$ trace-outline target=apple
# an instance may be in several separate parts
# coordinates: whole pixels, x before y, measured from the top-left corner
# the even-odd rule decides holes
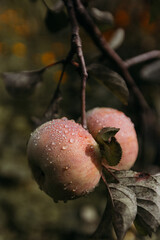
[[[103,108],[95,108],[87,112],[87,126],[89,131],[96,140],[97,135],[103,128],[110,127],[120,128],[120,130],[116,133],[115,137],[121,146],[122,152],[122,156],[120,162],[115,166],[114,167],[119,170],[129,170],[134,164],[137,158],[138,152],[138,142],[136,132],[134,126],[134,125],[129,117],[128,117],[122,112],[118,110],[111,108],[105,108],[101,107]],[[103,159],[103,161],[102,161],[104,165],[108,166],[107,159]]]
[[[80,197],[92,191],[97,185],[101,177],[101,172],[102,168],[101,163],[101,155],[99,147],[97,143],[89,132],[73,120],[68,120],[66,117],[61,119],[57,119],[47,122],[40,126],[32,133],[28,143],[27,150],[28,160],[34,177],[41,189],[54,199],[55,203],[60,200],[66,201]]]

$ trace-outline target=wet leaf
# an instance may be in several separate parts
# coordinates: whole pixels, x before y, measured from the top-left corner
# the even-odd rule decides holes
[[[104,85],[106,87],[111,90],[113,94],[117,96],[122,102],[123,104],[127,104],[128,102],[129,92],[126,84],[123,78],[117,73],[109,69],[103,65],[99,64],[90,64],[92,65],[88,66],[88,73],[94,78]]]
[[[150,235],[151,235],[151,233],[156,231],[160,224],[160,188],[159,175],[151,175],[147,173],[139,173],[131,171],[120,171],[114,173],[119,180],[120,184],[127,187],[133,191],[136,195],[137,201],[137,216],[140,227],[142,231],[142,229]]]
[[[156,60],[158,61],[154,61],[153,63],[148,64],[144,67],[141,70],[140,74],[142,78],[145,82],[154,83],[160,83],[160,60]]]
[[[34,90],[36,85],[41,81],[42,81],[42,75],[45,70],[44,68],[42,69],[31,71],[24,71],[16,73],[17,72],[6,72],[2,73],[2,77],[6,88],[9,93],[14,97],[26,97],[30,95],[33,91]]]
[[[113,209],[112,217],[112,221],[116,235],[118,240],[122,240],[125,234],[129,227],[131,227],[132,224],[136,216],[137,212],[137,207],[136,196],[134,192],[130,189],[127,187],[123,186],[119,184],[109,184],[109,186],[111,193],[114,206]]]
[[[97,135],[96,140],[99,144],[102,155],[106,160],[107,164],[108,164],[111,166],[115,166],[120,162],[122,154],[122,150],[120,145],[117,141],[115,137],[114,138],[115,134],[120,130],[118,128],[110,127],[106,128],[103,128]],[[104,163],[105,165],[105,160]]]

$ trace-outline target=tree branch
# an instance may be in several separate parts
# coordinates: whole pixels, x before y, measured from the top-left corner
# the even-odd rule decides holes
[[[158,58],[160,58],[160,51],[158,50],[155,50],[148,52],[137,56],[129,59],[127,60],[125,60],[125,66],[128,68],[132,67],[134,65],[147,61],[152,60]]]
[[[61,60],[53,63],[52,63],[44,67],[44,71],[45,70],[51,67],[55,66],[59,64],[64,64],[66,60],[64,59]]]
[[[86,102],[86,93],[85,95],[86,89],[86,82],[88,75],[84,58],[83,54],[82,47],[81,39],[79,33],[79,28],[76,16],[73,2],[75,2],[72,0],[63,0],[64,3],[67,9],[71,24],[72,31],[71,46],[72,51],[76,53],[80,63],[81,75],[82,80],[81,89],[81,119],[82,125],[84,128],[88,128],[86,126],[86,112],[85,108]]]
[[[95,44],[102,53],[102,54],[108,58],[115,68],[115,70],[121,74],[124,78],[128,86],[132,91],[135,97],[136,98],[141,109],[143,111],[151,112],[151,110],[143,96],[141,92],[135,83],[128,70],[125,63],[116,52],[112,49],[110,47],[107,43],[105,39],[98,28],[94,23],[92,19],[83,5],[80,0],[75,0],[74,3],[77,16],[77,18],[80,23],[86,31],[91,37]]]
[[[55,91],[53,96],[51,100],[47,109],[44,114],[44,118],[48,121],[55,117],[55,116],[58,112],[58,107],[60,100],[61,102],[62,96],[61,98],[60,88],[63,77],[66,67],[68,63],[69,61],[70,63],[70,58],[72,58],[71,53],[69,53],[66,59],[63,63],[63,66],[61,74]]]
[[[35,117],[32,117],[32,123],[34,124],[34,128],[36,125],[36,127],[42,124],[47,121],[49,121],[54,118],[57,117],[59,106],[59,102],[60,102],[62,98],[60,92],[60,88],[63,77],[67,64],[70,63],[73,57],[73,53],[70,51],[67,56],[66,59],[63,59],[54,63],[52,63],[43,68],[45,70],[51,67],[59,64],[63,64],[62,70],[57,86],[52,98],[47,108],[40,119]]]

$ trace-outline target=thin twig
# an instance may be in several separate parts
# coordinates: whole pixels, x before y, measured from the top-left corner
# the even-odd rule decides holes
[[[116,52],[112,49],[110,47],[101,33],[99,29],[95,24],[80,0],[74,0],[77,17],[77,18],[80,23],[86,31],[91,37],[95,44],[99,49],[102,53],[102,54],[108,58],[115,68],[124,78],[129,88],[131,88],[133,93],[138,101],[139,105],[143,111],[147,111],[150,112],[150,108],[148,105],[141,92],[135,83],[128,70],[125,64],[125,63]]]
[[[31,72],[35,72],[44,73],[48,68],[53,67],[59,64],[64,64],[65,60],[66,59],[61,59],[63,60],[60,60],[56,62],[54,62],[46,66],[45,66],[42,68],[35,70],[29,71]]]
[[[43,70],[45,70],[50,67],[54,66],[61,63],[63,65],[61,73],[56,89],[50,102],[47,108],[40,119],[35,117],[32,117],[32,122],[35,128],[36,127],[37,127],[45,122],[57,117],[59,105],[59,103],[62,98],[60,92],[60,88],[63,77],[67,64],[71,63],[72,57],[73,59],[73,55],[72,51],[70,51],[67,56],[66,59],[63,59],[54,63],[52,63],[43,68]]]
[[[44,114],[45,119],[49,120],[53,118],[56,113],[57,115],[58,109],[58,104],[61,99],[60,92],[60,88],[64,73],[66,69],[67,64],[71,62],[73,55],[72,51],[70,51],[67,56],[66,59],[61,61],[62,64],[63,62],[63,65],[61,73],[56,89],[52,98],[47,109]],[[59,62],[55,63],[58,64],[58,63]],[[49,68],[51,65],[49,66],[48,64]]]
[[[60,93],[60,86],[62,81],[66,66],[66,63],[65,65],[64,63],[63,68],[61,72],[59,80],[55,91],[53,96],[47,109],[44,115],[45,117],[50,118],[51,118],[51,117],[54,111],[54,115],[55,113],[55,108],[53,112],[53,110],[55,101],[57,100],[59,101],[61,100]]]
[[[42,0],[43,3],[48,10],[49,10],[49,7],[45,1],[46,0]]]
[[[84,58],[83,54],[82,47],[81,39],[79,33],[79,28],[76,16],[73,2],[75,2],[72,0],[63,0],[68,12],[68,16],[69,14],[71,24],[72,32],[71,46],[72,50],[76,53],[80,63],[81,75],[82,80],[81,89],[81,122],[83,127],[86,128],[86,109],[85,111],[86,105],[86,82],[88,75]]]
[[[51,67],[55,66],[59,64],[65,64],[63,63],[67,60],[63,59],[62,60],[49,64],[43,68],[46,69],[47,69]]]
[[[152,50],[154,51],[147,52],[145,53],[132,58],[125,60],[125,66],[128,68],[132,67],[134,65],[147,61],[152,60],[158,58],[160,58],[160,51],[158,50]]]

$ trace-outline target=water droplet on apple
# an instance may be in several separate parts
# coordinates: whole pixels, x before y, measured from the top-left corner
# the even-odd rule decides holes
[[[66,150],[67,148],[67,146],[62,146],[62,150]]]
[[[71,143],[75,142],[74,141],[74,139],[72,138],[68,141]]]

